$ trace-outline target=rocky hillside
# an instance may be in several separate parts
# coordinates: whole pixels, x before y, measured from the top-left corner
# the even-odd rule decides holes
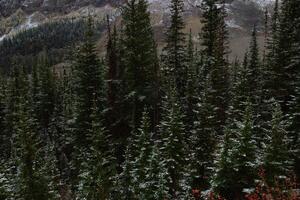
[[[101,20],[108,14],[112,16],[112,19],[118,19],[120,9],[119,8],[125,0],[0,0],[0,41],[25,29],[30,29],[47,22],[65,18],[79,18],[90,13],[94,14],[97,18]],[[226,22],[229,28],[230,36],[230,45],[232,48],[232,57],[241,56],[248,42],[250,32],[254,24],[262,28],[265,8],[271,9],[274,0],[227,0],[226,4],[228,15]],[[159,44],[163,42],[163,35],[161,30],[168,25],[168,0],[148,0],[150,5],[150,10],[152,14],[152,20],[157,39]],[[201,28],[200,18],[202,13],[199,7],[201,0],[185,0],[186,12],[185,17],[187,25],[186,30],[192,29],[195,36],[195,41],[197,41],[197,36]]]

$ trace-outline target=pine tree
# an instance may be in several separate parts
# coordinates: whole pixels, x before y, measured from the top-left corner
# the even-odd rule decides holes
[[[257,40],[257,33],[256,26],[254,26],[252,33],[252,39],[250,44],[249,53],[249,62],[247,68],[247,84],[248,90],[246,91],[247,97],[251,102],[252,105],[256,105],[259,103],[260,99],[260,90],[259,90],[261,86],[260,83],[261,78],[260,77],[261,72],[259,56],[259,52]]]
[[[132,176],[133,164],[135,158],[134,156],[135,150],[133,145],[130,141],[132,140],[129,140],[129,144],[126,149],[125,154],[125,160],[122,166],[122,171],[118,176],[116,182],[117,187],[116,191],[117,193],[116,195],[118,199],[129,200],[133,199],[132,200],[136,199],[136,197],[134,185],[134,181]]]
[[[9,200],[13,200],[15,191],[14,190],[14,181],[16,180],[11,162],[10,161],[12,160],[5,159],[4,161],[4,159],[0,161],[0,199]]]
[[[198,94],[197,93],[197,74],[195,58],[194,46],[191,29],[190,31],[187,49],[187,83],[185,91],[186,100],[186,104],[185,107],[186,113],[190,113],[191,114],[187,115],[186,121],[187,127],[189,129],[193,128],[192,127],[196,117],[193,113],[197,99]]]
[[[295,167],[295,171],[297,176],[300,177],[300,159],[299,155],[300,149],[300,134],[299,130],[300,126],[300,67],[299,69],[300,63],[300,41],[299,37],[300,31],[300,18],[299,13],[295,14],[295,18],[294,37],[296,37],[294,43],[293,41],[292,50],[292,56],[291,61],[290,68],[294,70],[294,79],[293,83],[294,93],[292,100],[291,106],[291,110],[288,115],[292,118],[292,124],[291,124],[289,137],[292,141],[292,148],[294,152]],[[300,4],[298,2],[294,2],[293,6],[297,7],[292,9],[298,9],[300,8]]]
[[[95,50],[95,46],[93,42],[93,21],[91,16],[89,16],[87,24],[87,28],[86,33],[85,40],[80,49],[78,53],[77,58],[75,65],[75,75],[77,80],[76,91],[77,96],[76,115],[76,133],[77,141],[79,146],[83,146],[87,145],[87,135],[86,131],[91,130],[92,122],[91,116],[92,116],[94,101],[101,112],[103,105],[103,89],[104,85],[103,78],[103,68],[101,63],[97,56]]]
[[[226,112],[228,105],[229,74],[228,68],[228,64],[226,59],[227,51],[227,34],[225,20],[226,13],[225,10],[225,5],[224,1],[220,1],[221,5],[220,7],[217,6],[217,2],[214,0],[204,0],[202,3],[203,14],[203,18],[202,23],[204,24],[201,35],[203,48],[202,52],[204,59],[203,63],[204,67],[203,73],[205,78],[208,73],[211,77],[212,81],[212,92],[214,97],[212,99],[212,104],[214,105],[216,114],[216,120],[218,129],[218,134],[222,134],[222,130],[226,120]]]
[[[254,135],[254,128],[253,109],[250,102],[248,104],[245,111],[243,121],[238,124],[238,133],[236,146],[234,150],[232,156],[233,164],[232,166],[235,172],[234,175],[234,181],[236,185],[234,186],[236,190],[242,192],[242,190],[246,188],[253,187],[255,178],[258,175],[256,174],[257,160],[256,156],[257,150],[256,143]]]
[[[118,82],[120,77],[119,76],[120,70],[118,66],[117,53],[117,41],[116,34],[117,34],[116,30],[116,26],[114,26],[114,29],[112,33],[111,27],[110,20],[109,16],[107,16],[107,27],[108,35],[106,47],[106,51],[107,55],[106,56],[106,60],[108,68],[107,80],[108,84],[108,103],[111,108],[112,112],[111,111],[112,116],[116,110],[115,105],[117,101],[118,89],[117,91]]]
[[[232,168],[233,163],[232,156],[234,146],[233,131],[230,127],[226,127],[225,129],[225,133],[223,142],[221,147],[221,151],[218,159],[214,177],[213,176],[212,183],[213,189],[222,196],[226,198],[232,198],[234,194],[233,188],[234,182],[233,178],[234,176],[234,172]]]
[[[260,60],[259,51],[257,40],[257,33],[256,26],[254,26],[252,34],[252,39],[250,43],[249,54],[249,62],[246,71],[246,84],[245,82],[246,89],[245,94],[246,94],[245,98],[250,101],[253,108],[253,115],[255,118],[254,130],[256,139],[258,143],[259,147],[262,147],[265,139],[265,136],[262,131],[267,113],[270,112],[266,108],[267,106],[264,101],[266,100],[263,91],[263,85],[265,85],[265,77],[262,65]]]
[[[35,71],[33,71],[33,84],[32,82],[33,90],[33,100],[36,101],[37,105],[33,112],[37,109],[38,113],[34,113],[32,114],[37,114],[37,119],[39,123],[39,128],[41,129],[41,133],[42,137],[46,140],[47,138],[52,139],[51,136],[52,137],[49,133],[49,128],[54,107],[54,80],[53,73],[47,56],[47,52],[45,50],[40,56],[39,60],[38,69],[38,79],[36,76]],[[36,87],[38,87],[38,91],[37,98],[35,93],[37,89]],[[38,80],[38,83],[35,82]]]
[[[215,188],[220,194],[226,198],[230,199],[241,198],[242,196],[242,192],[246,189],[252,188],[255,184],[254,181],[257,176],[256,171],[257,163],[256,152],[257,154],[256,144],[254,136],[254,129],[253,111],[250,103],[248,103],[242,121],[237,121],[237,128],[233,128],[227,127],[226,132],[223,148],[217,170],[217,173],[213,183]]]
[[[248,52],[246,52],[244,56],[244,59],[242,64],[238,65],[234,68],[235,72],[232,72],[231,83],[231,89],[230,93],[232,97],[229,104],[228,117],[226,124],[230,124],[235,127],[235,121],[241,118],[245,109],[245,103],[247,100],[248,96],[246,92],[247,90],[248,84],[247,80],[248,60]]]
[[[191,156],[191,167],[193,179],[193,188],[207,188],[209,185],[209,178],[212,174],[212,170],[215,150],[216,150],[217,134],[217,130],[213,115],[214,113],[214,108],[211,102],[211,80],[208,75],[206,79],[203,91],[201,93],[198,98],[198,102],[193,111],[196,117],[196,120],[193,120],[194,124],[191,130],[190,147],[192,155]]]
[[[86,161],[82,162],[80,170],[78,192],[78,197],[81,199],[89,199],[94,200],[103,199],[107,199],[110,197],[113,186],[113,180],[112,178],[115,174],[115,160],[113,154],[112,147],[109,142],[110,138],[102,124],[97,113],[99,108],[94,108],[94,111],[91,117],[93,120],[92,129],[89,133],[90,141],[92,141],[90,148],[83,152],[82,152],[81,156],[85,156]]]
[[[184,115],[180,106],[177,94],[175,89],[171,89],[169,96],[167,96],[162,108],[163,112],[161,121],[159,126],[160,142],[160,154],[162,158],[161,162],[161,166],[166,168],[166,172],[163,175],[167,183],[166,188],[169,189],[167,198],[175,199],[186,193],[186,186],[182,183],[186,180],[185,167],[188,162],[189,162],[186,148],[187,142],[187,138],[185,135],[186,132],[184,122],[183,124]]]
[[[13,147],[14,156],[17,175],[14,187],[16,188],[16,192],[13,198],[20,198],[25,200],[50,199],[56,199],[50,192],[50,188],[48,187],[48,183],[47,176],[50,171],[44,172],[43,169],[42,156],[43,156],[41,147],[40,140],[37,130],[35,128],[35,119],[31,115],[30,105],[31,103],[29,96],[30,94],[28,79],[23,70],[22,67],[19,71],[19,77],[18,75],[19,83],[23,84],[23,89],[20,93],[19,100],[17,106],[17,117],[14,126],[16,133],[14,140]]]
[[[49,132],[52,137],[52,141],[48,141],[47,146],[51,146],[50,151],[53,155],[49,160],[56,160],[56,167],[58,179],[60,182],[59,188],[66,192],[61,193],[62,198],[67,198],[64,196],[70,194],[69,184],[70,186],[70,168],[69,164],[70,154],[69,150],[71,147],[72,139],[71,126],[70,122],[71,116],[68,110],[68,84],[65,76],[61,79],[55,79],[54,105],[54,109],[49,128]]]
[[[166,41],[167,45],[164,47],[163,52],[162,58],[163,62],[163,72],[165,76],[164,81],[167,85],[173,82],[176,84],[177,93],[179,97],[184,97],[186,85],[187,76],[186,55],[185,51],[186,47],[186,42],[185,35],[183,31],[185,25],[183,20],[184,4],[182,0],[172,0],[170,5],[171,17],[171,24],[167,31],[166,36],[167,37]]]
[[[280,91],[278,81],[280,81],[282,75],[282,71],[283,69],[277,65],[276,64],[278,61],[279,55],[278,57],[279,51],[278,47],[279,39],[279,1],[277,0],[275,2],[271,24],[271,28],[269,37],[267,37],[266,56],[266,62],[265,77],[267,80],[264,86],[265,91],[266,90],[267,94],[267,98],[278,97],[278,91]]]
[[[136,186],[135,192],[139,199],[148,199],[150,198],[146,196],[149,195],[149,190],[147,193],[147,181],[148,183],[147,176],[150,164],[149,160],[151,155],[152,147],[151,138],[152,140],[152,134],[150,121],[148,112],[144,111],[142,119],[141,126],[138,131],[138,135],[136,141],[134,141],[136,144],[137,151],[139,152],[138,155],[135,160],[133,168],[133,178]]]
[[[267,134],[271,141],[267,145],[264,162],[266,172],[268,181],[274,184],[275,179],[281,176],[288,176],[291,169],[292,163],[291,156],[291,152],[289,152],[289,145],[290,143],[288,138],[287,129],[287,124],[285,120],[279,104],[277,103],[273,103],[274,109],[272,115],[272,120],[270,121],[269,128]]]
[[[108,67],[106,78],[107,86],[107,96],[108,110],[106,113],[107,126],[108,130],[112,135],[112,139],[116,140],[120,139],[118,126],[123,116],[121,116],[120,112],[122,108],[122,100],[124,96],[122,92],[122,84],[121,80],[123,75],[121,70],[120,57],[118,49],[119,48],[121,49],[116,26],[115,24],[113,30],[112,30],[109,16],[107,16],[107,29],[108,35],[106,47],[106,64]]]
[[[101,62],[98,58],[93,40],[93,20],[91,16],[89,16],[87,22],[87,29],[85,34],[85,38],[83,43],[78,50],[74,66],[74,87],[75,97],[74,122],[74,141],[73,145],[74,149],[73,154],[73,176],[74,186],[77,185],[77,175],[83,159],[82,154],[83,153],[88,150],[89,147],[92,142],[90,136],[88,135],[92,135],[91,131],[93,130],[93,117],[94,108],[97,108],[97,115],[102,115],[102,111],[104,110],[104,85],[103,66]]]
[[[150,158],[149,160],[150,164],[148,172],[148,177],[147,190],[148,188],[147,194],[149,197],[149,199],[164,199],[168,197],[169,197],[168,179],[165,177],[168,175],[165,167],[161,165],[161,159],[158,143],[156,142],[153,147]]]
[[[139,124],[139,120],[142,114],[145,105],[151,110],[156,107],[158,99],[156,89],[158,78],[158,73],[159,71],[157,63],[156,46],[154,40],[153,32],[150,21],[150,14],[148,10],[148,3],[144,0],[129,0],[126,4],[123,9],[122,15],[124,28],[123,33],[124,33],[123,40],[125,52],[124,53],[124,75],[126,86],[126,93],[127,91],[126,99],[128,99],[128,104],[130,104],[129,116],[131,125],[133,128],[137,128]]]
[[[269,54],[269,64],[271,69],[269,73],[271,78],[267,88],[270,90],[270,98],[274,97],[280,104],[284,115],[288,115],[292,118],[297,119],[292,116],[297,116],[297,104],[298,94],[297,83],[298,85],[297,76],[299,77],[299,65],[297,61],[299,57],[299,14],[298,10],[300,5],[298,1],[286,0],[281,2],[281,12],[278,11],[278,4],[274,7],[276,8],[273,21],[273,30],[271,43],[272,47]],[[294,125],[289,132],[289,138],[294,138],[297,129]],[[294,144],[296,144],[297,138]],[[299,166],[299,161],[297,162]]]
[[[291,61],[293,56],[293,45],[299,41],[299,37],[295,35],[297,27],[297,19],[299,16],[298,8],[299,10],[299,2],[290,0],[286,0],[281,2],[281,11],[279,15],[276,11],[274,17],[278,16],[278,20],[276,17],[273,21],[273,27],[275,27],[275,30],[273,34],[273,48],[270,54],[271,59],[270,64],[272,68],[271,72],[273,76],[271,84],[270,82],[271,93],[275,98],[281,105],[283,112],[287,113],[290,109],[289,101],[290,102],[295,92],[294,84],[297,67],[291,65]]]
[[[7,156],[8,159],[11,155],[12,151],[12,146],[15,141],[15,138],[17,134],[16,131],[15,122],[18,121],[18,117],[19,117],[17,114],[18,110],[18,106],[20,103],[22,94],[23,94],[25,89],[25,85],[22,80],[21,77],[19,67],[21,66],[15,66],[12,70],[12,71],[9,78],[8,79],[8,83],[7,92],[5,119],[4,123],[5,123],[4,135],[6,139],[4,146],[6,150],[6,152],[4,152]]]
[[[9,141],[9,139],[7,135],[5,133],[5,117],[6,97],[5,99],[6,93],[6,89],[5,85],[6,81],[2,76],[2,74],[0,74],[0,130],[1,134],[0,139],[0,158],[3,159],[7,158],[7,148],[6,150],[7,145],[5,143]]]

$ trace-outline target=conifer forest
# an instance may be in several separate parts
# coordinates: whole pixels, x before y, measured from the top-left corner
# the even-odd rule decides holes
[[[121,23],[114,23],[108,15],[105,21],[106,52],[102,54],[98,52],[95,39],[103,28],[92,15],[81,19],[44,24],[0,41],[0,200],[300,200],[300,4],[298,0],[277,0],[271,14],[266,16],[264,29],[260,29],[254,24],[245,58],[229,59],[228,31],[225,21],[227,13],[225,0],[203,0],[201,4],[203,28],[199,31],[200,44],[195,44],[192,34],[185,31],[184,10],[184,0],[171,0],[169,6],[169,25],[164,32],[164,47],[159,49],[154,36],[147,0],[128,0],[121,8]],[[257,35],[264,33],[264,47],[258,44]],[[64,68],[54,67],[63,60],[69,63]]]

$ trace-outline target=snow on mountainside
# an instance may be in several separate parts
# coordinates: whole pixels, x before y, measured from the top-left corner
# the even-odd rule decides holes
[[[30,29],[47,22],[65,18],[78,18],[83,16],[90,12],[99,19],[103,19],[107,14],[111,15],[113,19],[118,19],[120,14],[120,6],[127,0],[0,0],[0,42],[5,38],[15,34],[21,30]],[[271,8],[275,0],[225,0],[228,13],[226,23],[229,29],[230,37],[230,43],[234,53],[236,52],[240,53],[242,48],[246,48],[249,34],[254,24],[258,25],[258,28],[263,26],[264,12],[265,8]],[[154,29],[159,44],[163,44],[163,34],[161,30],[169,25],[169,8],[170,0],[148,0]],[[201,13],[200,6],[203,0],[184,0],[185,8],[185,18],[187,26],[186,30],[192,29],[195,35],[195,41],[202,26],[200,21]]]
[[[64,16],[88,6],[91,6],[99,8],[108,5],[117,6],[126,0],[80,0],[82,1],[74,0],[0,0],[0,38],[9,33],[13,28],[13,32],[34,27],[43,20],[39,21],[39,20],[32,22],[30,16],[35,13],[39,13],[46,16],[44,18],[52,18],[57,15]],[[256,16],[243,16],[241,9],[245,12],[251,12],[255,15],[258,10],[262,10],[266,7],[271,5],[276,0],[226,0],[228,10],[230,15],[233,15],[237,18],[241,18],[245,20]],[[150,7],[150,11],[153,13],[160,13],[163,15],[168,12],[169,0],[148,0]],[[184,0],[187,12],[188,11],[198,10],[199,5],[201,5],[202,0]],[[236,19],[230,19],[227,23],[230,27],[234,28],[243,27]],[[14,15],[19,12],[24,12],[27,16],[16,17],[19,20],[15,21]],[[15,22],[6,22],[13,16]],[[235,16],[238,11],[241,16],[239,17]]]

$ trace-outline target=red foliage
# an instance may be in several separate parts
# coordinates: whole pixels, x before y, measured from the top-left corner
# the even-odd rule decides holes
[[[296,192],[298,187],[294,178],[287,178],[283,180],[281,179],[276,180],[275,186],[270,186],[267,182],[265,177],[265,171],[264,170],[260,170],[259,175],[261,179],[260,183],[257,185],[254,192],[245,196],[246,200],[299,200],[300,198]]]
[[[276,179],[275,186],[271,186],[267,183],[266,178],[265,171],[260,169],[259,173],[260,181],[253,192],[250,194],[245,195],[245,200],[300,200],[300,193],[299,184],[298,186],[295,178]],[[209,195],[204,199],[213,200],[226,200],[226,199],[216,194],[213,191],[209,193]],[[200,199],[201,194],[200,190],[193,189],[193,194],[196,200]]]
[[[201,191],[198,189],[194,189],[193,188],[192,193],[195,199],[200,199],[201,195]]]

